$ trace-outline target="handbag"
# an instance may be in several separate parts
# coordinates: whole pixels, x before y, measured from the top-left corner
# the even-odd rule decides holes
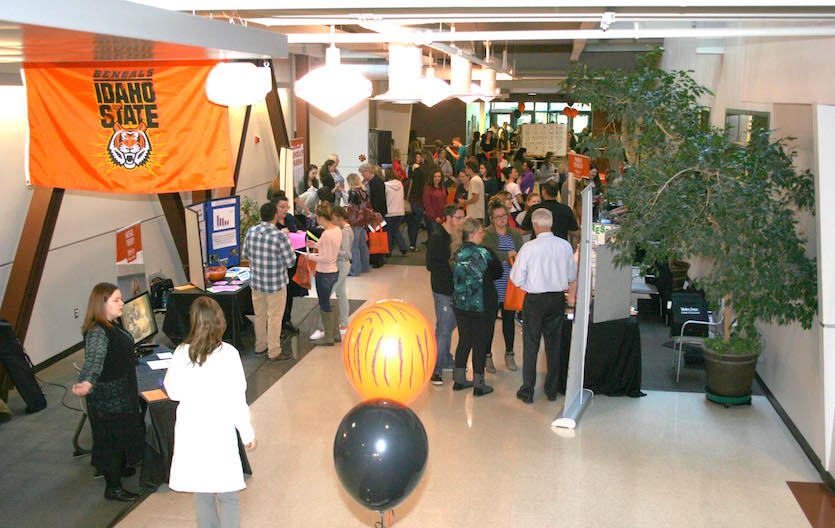
[[[410,179],[409,188],[404,198],[404,215],[408,215],[412,214],[412,208],[411,204],[408,199],[409,195],[410,195],[413,182],[413,179]]]
[[[305,289],[310,290],[312,286],[312,279],[315,274],[315,263],[309,259],[305,254],[299,254],[297,258],[297,268],[292,280],[301,287]]]
[[[514,284],[512,280],[508,279],[505,295],[504,305],[504,309],[510,311],[522,311],[526,292]],[[515,259],[511,259],[511,267],[513,264]]]
[[[378,219],[375,226],[375,230],[368,233],[369,254],[373,255],[382,254],[389,254],[389,246],[388,233],[381,229],[381,225]]]

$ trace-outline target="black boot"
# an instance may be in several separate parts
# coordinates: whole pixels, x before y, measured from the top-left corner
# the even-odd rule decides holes
[[[466,378],[466,368],[457,368],[457,367],[453,369],[453,380],[454,378],[453,390],[458,391],[468,388],[473,386],[473,382],[468,381]]]
[[[480,396],[488,394],[494,391],[493,387],[486,385],[483,374],[474,374],[473,379],[473,392],[474,396]]]

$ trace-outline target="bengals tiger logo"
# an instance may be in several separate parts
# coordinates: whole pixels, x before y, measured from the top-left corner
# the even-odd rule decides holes
[[[110,157],[114,164],[127,169],[133,169],[144,164],[148,161],[152,148],[149,138],[145,131],[147,126],[141,121],[139,126],[135,128],[124,128],[118,121],[114,126],[114,132],[108,144],[108,149]]]

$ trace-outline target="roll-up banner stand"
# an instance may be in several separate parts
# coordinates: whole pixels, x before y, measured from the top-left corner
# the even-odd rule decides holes
[[[561,413],[552,423],[552,427],[575,429],[580,417],[594,395],[591,390],[583,388],[584,380],[584,367],[590,310],[591,290],[592,208],[592,199],[594,186],[592,182],[582,192],[583,210],[578,280],[577,285],[577,296],[574,315],[574,325],[572,336],[564,407]]]
[[[279,162],[281,178],[281,189],[285,191],[289,202],[289,214],[295,214],[294,193],[295,186],[294,167],[296,160],[294,156],[294,150],[290,148],[281,147],[279,154]]]

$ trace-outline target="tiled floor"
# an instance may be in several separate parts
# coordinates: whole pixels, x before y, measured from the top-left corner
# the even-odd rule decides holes
[[[429,386],[412,406],[427,430],[430,446],[429,465],[418,488],[396,511],[397,527],[459,526],[662,527],[802,527],[810,525],[785,481],[818,481],[817,474],[765,398],[756,396],[751,407],[727,409],[707,403],[702,394],[649,391],[645,399],[595,397],[573,435],[553,430],[549,425],[561,408],[562,402],[546,402],[539,385],[534,405],[524,405],[513,396],[520,383],[520,373],[501,370],[487,378],[497,392],[476,400],[469,391],[453,393],[447,380],[442,387]],[[379,517],[354,503],[338,482],[332,460],[333,435],[343,415],[360,400],[344,376],[339,348],[316,348],[250,406],[259,443],[249,457],[255,473],[240,496],[242,526],[371,526]],[[403,298],[434,318],[427,272],[418,266],[388,266],[348,281],[349,297],[374,299]],[[192,496],[161,488],[124,519],[120,527],[164,527],[195,526]],[[498,352],[503,348],[499,338],[494,344]]]

